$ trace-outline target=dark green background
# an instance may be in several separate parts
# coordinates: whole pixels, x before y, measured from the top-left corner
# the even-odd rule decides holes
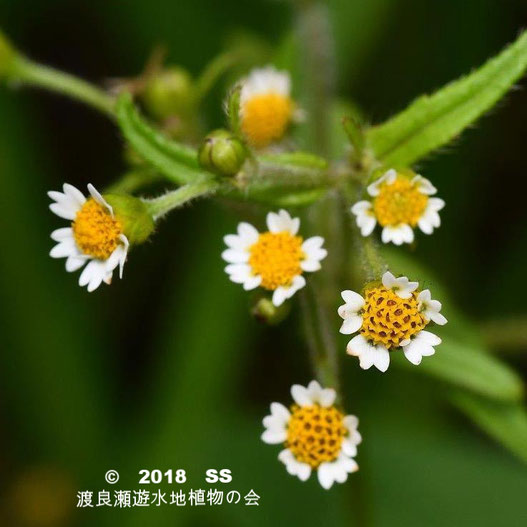
[[[83,106],[47,93],[0,88],[0,524],[25,526],[12,496],[25,473],[43,486],[27,494],[27,508],[47,491],[58,497],[39,475],[45,466],[70,488],[68,525],[169,526],[299,525],[452,526],[521,526],[527,524],[527,471],[521,463],[484,436],[442,400],[441,387],[407,371],[360,372],[356,360],[344,360],[349,412],[359,414],[364,441],[359,450],[360,471],[348,483],[325,493],[313,479],[306,485],[289,476],[275,458],[279,449],[259,442],[260,422],[272,400],[289,401],[289,384],[311,380],[305,350],[295,316],[277,329],[265,329],[249,319],[247,294],[227,280],[220,257],[223,234],[232,231],[240,217],[221,206],[205,202],[173,214],[150,243],[133,251],[123,279],[90,295],[76,285],[76,276],[65,274],[62,262],[50,260],[50,232],[63,224],[49,212],[46,191],[70,182],[82,188],[89,182],[104,188],[124,170],[119,132],[106,118]],[[524,270],[527,264],[527,217],[524,184],[527,125],[527,94],[516,91],[457,142],[418,167],[435,183],[446,202],[441,229],[432,237],[420,236],[416,258],[436,271],[457,305],[479,324],[491,317],[525,313]],[[0,0],[0,26],[29,56],[94,81],[138,74],[155,43],[167,44],[170,62],[181,64],[195,74],[217,53],[233,30],[249,29],[278,46],[292,24],[287,2],[255,0],[104,1]],[[408,0],[334,0],[330,2],[337,45],[339,94],[359,104],[370,122],[382,121],[422,92],[428,92],[471,70],[512,40],[527,23],[527,5],[521,0],[412,1]],[[137,488],[139,468],[186,468],[191,488],[205,488],[204,469],[227,467],[234,472],[233,487],[243,493],[253,488],[262,497],[259,509],[237,506],[119,511],[74,510],[77,489],[109,489],[102,476],[110,467],[121,471],[120,488]],[[223,124],[219,106],[224,85],[207,105],[211,127]],[[507,360],[525,372],[527,361],[518,353]],[[42,513],[27,525],[45,525]]]

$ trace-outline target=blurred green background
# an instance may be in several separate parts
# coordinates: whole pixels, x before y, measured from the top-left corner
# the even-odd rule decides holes
[[[358,459],[361,469],[348,483],[324,492],[313,478],[306,485],[289,476],[276,460],[279,449],[260,443],[261,421],[273,399],[287,403],[292,382],[306,383],[312,377],[295,315],[277,328],[266,328],[249,319],[247,294],[226,279],[221,261],[222,235],[235,229],[239,216],[220,205],[203,202],[175,213],[160,228],[152,242],[133,251],[123,279],[90,295],[76,285],[76,276],[65,274],[62,262],[50,260],[50,231],[62,225],[48,210],[47,190],[59,188],[65,180],[83,189],[88,182],[104,188],[124,171],[120,134],[105,117],[77,103],[47,93],[0,88],[0,464],[0,525],[19,526],[233,526],[256,525],[459,526],[526,526],[527,468],[444,402],[444,386],[414,374],[412,369],[361,372],[355,360],[343,360],[349,412],[359,415],[363,437]],[[525,314],[524,270],[527,264],[527,215],[524,188],[527,93],[518,90],[456,143],[418,168],[437,185],[447,204],[441,229],[432,237],[420,236],[416,259],[434,270],[453,301],[478,325],[494,317]],[[0,0],[0,26],[23,51],[35,59],[97,82],[139,74],[154,45],[167,44],[169,62],[183,65],[195,74],[242,28],[278,46],[291,28],[291,12],[287,2],[256,0],[102,1]],[[336,45],[339,94],[359,105],[370,122],[381,122],[422,92],[428,92],[471,70],[510,42],[527,23],[527,4],[522,0],[429,0],[330,0]],[[260,507],[228,506],[118,510],[75,509],[77,490],[112,490],[103,480],[109,467],[121,472],[120,489],[137,489],[139,468],[186,469],[189,479],[182,489],[205,488],[204,473],[207,468],[231,468],[235,481],[225,489],[254,490],[262,497]],[[210,127],[223,125],[219,108],[226,84],[218,86],[207,105]],[[507,361],[525,374],[527,365],[522,348],[507,354]]]

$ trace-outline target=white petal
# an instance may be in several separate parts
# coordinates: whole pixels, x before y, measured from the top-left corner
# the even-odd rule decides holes
[[[435,323],[439,325],[444,325],[449,321],[440,313],[435,311],[431,311],[429,314],[430,319]]]
[[[64,227],[66,228],[62,228],[54,230],[51,234],[51,238],[55,241],[60,242],[69,239],[74,239],[73,234],[72,228],[70,227]]]
[[[49,254],[51,258],[63,258],[73,256],[78,256],[78,250],[73,239],[67,239],[54,246],[51,250]]]
[[[319,404],[324,407],[329,407],[333,405],[335,401],[336,397],[336,391],[330,388],[326,388],[321,391],[319,398]]]
[[[53,203],[49,205],[49,209],[56,215],[64,219],[69,220],[74,220],[78,209],[71,206],[67,206],[57,203]]]
[[[420,291],[417,297],[418,302],[429,302],[431,299],[431,293],[429,289],[425,289],[421,291]]]
[[[433,346],[437,346],[437,345],[441,344],[442,340],[441,338],[430,332],[425,330],[421,330],[416,336],[414,340],[418,340],[426,343]]]
[[[70,256],[66,261],[65,267],[67,272],[73,272],[81,268],[88,260],[86,257],[78,257]]]
[[[298,218],[292,218],[286,210],[282,209],[277,213],[270,212],[267,216],[267,224],[269,231],[274,233],[283,232],[288,232],[295,236],[299,229],[300,221]]]
[[[80,287],[87,286],[88,292],[91,292],[98,288],[101,283],[107,276],[106,262],[98,260],[91,260],[86,266],[81,274],[79,278],[79,283]]]
[[[277,402],[274,402],[270,404],[271,414],[280,420],[285,424],[287,423],[291,415],[288,409],[282,404]]]
[[[286,288],[282,287],[278,287],[274,292],[272,296],[272,301],[275,306],[278,307],[283,304],[283,303],[288,297],[288,292]]]
[[[382,279],[382,283],[385,288],[390,289],[396,284],[396,277],[389,271],[387,271],[383,274]]]
[[[403,299],[407,299],[411,297],[413,291],[419,286],[418,282],[410,282],[407,277],[402,276],[395,279],[394,275],[388,271],[383,274],[382,281],[383,285],[388,289],[393,289],[396,294]]]
[[[241,222],[238,226],[238,234],[241,239],[249,246],[252,244],[258,242],[259,234],[255,227],[250,224],[246,222]]]
[[[390,355],[388,350],[380,345],[376,345],[372,353],[372,358],[373,364],[376,368],[382,372],[384,372],[388,369],[390,361]]]
[[[106,208],[110,213],[113,217],[113,209],[111,206],[96,189],[91,183],[87,185],[88,190],[93,199],[102,206]]]
[[[429,180],[425,178],[420,175],[416,175],[411,182],[421,193],[427,195],[431,195],[436,194],[437,190]]]
[[[409,344],[403,347],[403,351],[406,358],[415,365],[420,365],[423,356],[430,356],[434,354],[436,350],[432,347],[441,343],[441,339],[432,333],[422,330],[417,335]]]
[[[357,218],[357,224],[360,229],[362,237],[366,237],[369,236],[375,228],[377,222],[375,217],[371,215],[366,215]]]
[[[384,183],[391,184],[395,181],[397,174],[394,169],[390,169],[382,176],[367,187],[367,192],[371,195],[369,196],[375,197],[379,195],[380,190],[380,186]]]
[[[317,474],[319,482],[322,487],[327,490],[331,488],[331,487],[335,481],[336,468],[333,462],[323,462],[318,468]]]
[[[311,472],[311,468],[308,464],[300,462],[296,459],[290,450],[286,449],[279,452],[278,458],[286,467],[289,474],[297,476],[301,481],[306,481],[310,476]]]
[[[244,263],[248,262],[250,256],[248,252],[246,251],[231,249],[227,249],[222,252],[222,258],[229,263],[235,264],[238,263]]]
[[[296,384],[291,387],[291,393],[292,397],[297,404],[302,407],[306,406],[310,406],[314,404],[310,391],[306,387]]]
[[[371,202],[367,200],[363,200],[354,204],[350,209],[351,213],[355,214],[357,216],[363,215],[366,211],[370,211],[373,207]]]
[[[339,331],[343,334],[352,334],[359,330],[362,326],[363,322],[363,317],[359,315],[349,315],[343,322]]]
[[[357,454],[357,445],[347,438],[345,438],[342,442],[342,452],[348,456],[355,457]]]
[[[347,473],[351,473],[355,472],[359,469],[358,465],[354,459],[352,459],[346,455],[345,454],[341,454],[338,459],[341,468]]]
[[[445,202],[443,199],[434,197],[435,198],[429,198],[427,206],[428,209],[428,207],[432,210],[436,211],[436,212],[444,208],[445,204]]]
[[[261,436],[262,441],[268,444],[277,444],[284,443],[287,438],[287,433],[286,429],[282,430],[266,429]]]
[[[345,290],[341,292],[341,296],[345,303],[346,309],[352,312],[356,313],[362,309],[364,305],[365,301],[363,297],[359,294],[351,290]]]

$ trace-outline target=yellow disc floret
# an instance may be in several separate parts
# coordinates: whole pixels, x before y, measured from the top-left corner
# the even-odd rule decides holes
[[[254,275],[260,275],[262,278],[261,286],[269,290],[274,290],[281,286],[286,286],[290,285],[294,277],[302,273],[301,262],[305,256],[302,250],[302,245],[303,241],[302,237],[293,235],[285,231],[277,233],[266,232],[259,235],[258,241],[251,246],[250,250],[249,264]]]
[[[294,405],[291,409],[291,417],[289,421],[285,446],[290,450],[298,461],[306,463],[315,469],[322,463],[335,460],[339,456],[343,439],[349,433],[343,422],[344,416],[336,407],[324,407],[316,405],[301,407]]]
[[[292,116],[293,108],[292,100],[287,96],[276,93],[266,93],[268,94],[256,95],[247,100],[243,105],[241,127],[250,144],[258,148],[266,146],[271,142],[279,139],[283,136]]]
[[[378,195],[374,200],[373,207],[376,218],[381,226],[395,226],[403,223],[414,227],[421,217],[426,207],[428,200],[428,196],[420,192],[416,186],[406,177],[398,175],[393,183],[384,183],[380,186]]]
[[[77,213],[72,226],[75,241],[81,252],[96,259],[105,260],[109,258],[120,242],[119,237],[122,233],[122,226],[119,220],[115,219],[105,207],[93,199],[88,199]]]
[[[365,294],[365,304],[363,310],[363,324],[359,332],[367,339],[375,344],[381,344],[388,350],[399,346],[402,341],[409,339],[426,326],[427,322],[424,316],[420,313],[416,293],[412,293],[411,297],[407,299],[400,298],[394,291],[383,286],[368,289]]]

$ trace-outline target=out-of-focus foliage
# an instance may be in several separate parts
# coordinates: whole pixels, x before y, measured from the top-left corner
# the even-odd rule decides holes
[[[104,187],[123,169],[115,127],[91,111],[48,94],[0,90],[0,220],[0,272],[1,310],[0,395],[2,489],[9,489],[21,471],[45,463],[68,475],[78,489],[104,489],[103,472],[114,467],[121,473],[120,488],[137,488],[139,468],[186,468],[190,487],[201,488],[205,469],[231,467],[235,480],[230,487],[261,494],[261,508],[172,508],[70,512],[66,525],[191,525],[374,525],[378,526],[523,525],[526,468],[443,402],[449,397],[485,429],[524,459],[525,416],[517,403],[490,402],[476,394],[515,400],[519,394],[516,377],[489,356],[477,356],[482,366],[475,370],[471,390],[460,395],[445,372],[439,384],[419,368],[395,369],[386,374],[359,371],[356,362],[344,360],[348,410],[360,416],[363,439],[358,460],[362,470],[347,484],[324,494],[314,481],[302,485],[278,466],[275,450],[259,443],[259,422],[271,400],[288,400],[288,385],[310,379],[302,342],[293,321],[264,331],[249,319],[247,297],[225,279],[220,258],[223,234],[232,230],[238,218],[220,207],[184,209],[160,228],[154,243],[138,248],[126,270],[126,279],[90,297],[49,257],[49,232],[58,225],[48,212],[45,192],[67,181],[81,186],[90,181]],[[473,320],[525,311],[524,288],[520,281],[527,259],[524,196],[514,191],[523,181],[527,98],[520,92],[463,140],[463,148],[421,167],[448,203],[441,228],[433,239],[420,238],[418,277],[430,281],[451,322],[443,330],[448,353],[485,349]],[[154,43],[167,43],[170,60],[198,73],[234,28],[252,29],[275,45],[287,40],[290,13],[287,3],[261,1],[95,2],[85,3],[4,0],[0,8],[0,23],[29,55],[95,80],[137,73]],[[522,2],[483,1],[419,3],[408,0],[352,2],[330,1],[337,37],[341,95],[360,104],[367,119],[379,122],[422,92],[430,92],[496,53],[527,22],[527,10]],[[213,93],[207,114],[212,128],[224,125],[220,108],[225,86]],[[2,504],[0,523],[14,526],[13,508]],[[520,352],[511,362],[525,374],[525,354]],[[441,269],[441,284],[425,274],[424,268]],[[469,317],[456,317],[461,308]]]

